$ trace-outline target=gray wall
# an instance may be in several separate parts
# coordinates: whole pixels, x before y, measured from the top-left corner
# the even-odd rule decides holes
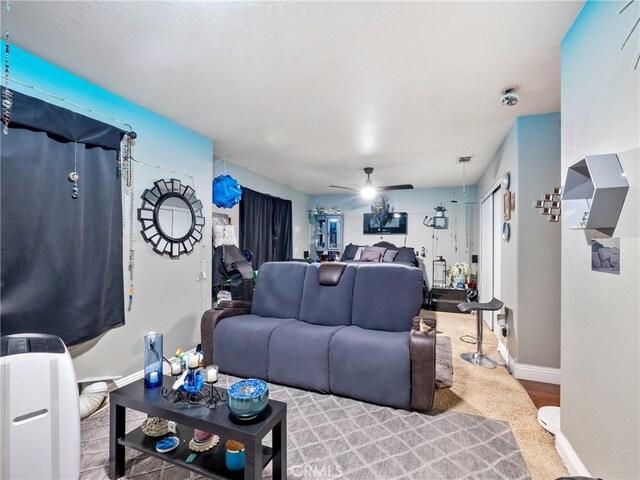
[[[640,103],[639,72],[632,69],[633,56],[637,49],[638,33],[622,52],[620,46],[640,12],[640,4],[636,2],[620,16],[617,12],[627,2],[588,2],[562,42],[562,165],[563,179],[569,166],[589,154],[618,153],[630,187],[614,236],[620,238],[621,256],[620,276],[591,271],[589,239],[598,232],[562,229],[562,346],[561,429],[593,477],[623,479],[640,478],[640,360],[638,344],[640,337],[639,299],[640,263],[639,219],[640,215],[639,168],[640,125],[638,107]]]
[[[517,220],[519,205],[516,205],[516,211],[512,213],[514,221],[510,221],[511,229],[511,242],[501,241],[501,263],[500,267],[501,277],[501,290],[499,298],[503,301],[509,327],[507,340],[508,352],[513,358],[517,360],[519,344],[518,339],[519,335],[518,324],[518,279],[517,275],[518,231],[519,226]],[[483,198],[491,192],[492,188],[505,172],[510,172],[511,178],[510,190],[518,195],[518,122],[515,121],[499,147],[490,164],[478,183],[479,209]],[[480,269],[484,268],[482,254],[479,259]],[[480,240],[483,226],[479,223]],[[482,252],[480,244],[478,250]],[[479,284],[480,289],[484,288]]]
[[[509,355],[518,363],[556,368],[560,368],[560,225],[548,222],[540,215],[540,211],[532,207],[534,201],[560,184],[560,115],[556,113],[520,117],[516,120],[479,183],[480,198],[484,197],[499,178],[508,170],[512,174],[510,191],[516,195],[516,208],[511,217],[511,238],[509,242],[501,241],[501,299],[505,304],[509,329],[507,346]]]
[[[288,186],[274,181],[238,166],[232,163],[216,160],[213,167],[213,177],[223,174],[232,175],[241,185],[256,191],[292,201],[292,220],[293,258],[302,258],[304,250],[308,250],[308,206],[309,196]],[[239,225],[239,204],[230,209],[224,209],[213,206],[213,211],[229,215],[233,224]],[[235,233],[239,235],[238,228]]]
[[[518,118],[519,136],[518,189],[515,214],[518,225],[518,306],[519,310],[518,345],[517,363],[560,368],[560,322],[561,300],[560,286],[561,268],[561,224],[547,221],[533,205],[534,201],[542,198],[543,193],[551,193],[553,186],[560,186],[560,113],[545,114]]]
[[[344,215],[344,244],[371,245],[383,240],[400,246],[405,245],[420,251],[423,246],[426,251],[426,256],[423,260],[431,283],[432,262],[434,254],[443,256],[449,264],[460,262],[470,263],[472,254],[477,253],[477,189],[475,185],[466,187],[464,197],[461,186],[446,188],[426,188],[410,190],[385,192],[395,211],[408,213],[407,235],[379,235],[363,234],[363,213],[371,213],[371,201],[363,199],[357,192],[351,194],[319,195],[309,197],[309,210],[322,205],[327,208],[338,206]],[[423,221],[426,215],[430,217],[434,215],[434,207],[442,203],[447,208],[446,215],[449,220],[449,229],[434,230],[423,225]],[[311,241],[311,229],[307,238],[309,246]],[[458,250],[455,249],[455,238],[457,238]],[[437,233],[437,240],[432,236]]]

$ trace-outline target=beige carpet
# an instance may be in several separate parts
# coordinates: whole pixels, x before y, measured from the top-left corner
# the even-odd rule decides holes
[[[461,353],[475,350],[475,345],[466,344],[460,340],[460,336],[466,334],[475,335],[475,317],[471,315],[439,312],[422,311],[423,316],[437,319],[438,323],[437,331],[451,337],[454,375],[452,388],[437,390],[435,400],[435,408],[439,410],[452,410],[509,422],[532,478],[542,480],[556,479],[568,473],[555,449],[555,438],[541,427],[537,422],[537,410],[522,385],[502,366],[492,369],[487,369],[464,362],[460,357]],[[485,327],[484,344],[484,352],[498,359],[496,350],[497,340],[493,333]]]

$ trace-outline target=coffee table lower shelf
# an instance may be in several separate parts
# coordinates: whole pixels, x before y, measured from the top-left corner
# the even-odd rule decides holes
[[[225,463],[225,449],[224,445],[227,439],[221,437],[219,443],[213,448],[205,452],[199,453],[193,463],[187,463],[186,459],[192,452],[188,447],[189,442],[193,435],[193,428],[178,425],[178,434],[169,434],[164,436],[177,436],[180,440],[179,446],[173,451],[166,453],[160,453],[155,450],[155,444],[163,437],[151,438],[145,435],[139,427],[122,437],[117,439],[118,444],[134,449],[172,464],[210,478],[225,480],[239,480],[244,478],[244,470],[232,471],[227,469]],[[262,446],[262,470],[270,462],[273,456],[272,447]]]

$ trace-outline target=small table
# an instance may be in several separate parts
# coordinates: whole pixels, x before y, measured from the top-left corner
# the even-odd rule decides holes
[[[430,292],[431,300],[431,306],[432,310],[456,313],[460,313],[457,304],[468,301],[468,293],[466,289],[459,289],[447,287],[433,287]]]
[[[125,475],[125,446],[210,478],[221,479],[261,479],[263,470],[269,462],[273,460],[273,479],[286,479],[286,403],[270,400],[265,410],[255,420],[243,421],[232,415],[226,403],[219,403],[214,411],[203,405],[194,405],[177,400],[165,399],[162,395],[162,388],[145,389],[143,379],[116,390],[110,394],[110,438],[109,475],[113,480]],[[154,446],[160,438],[148,438],[139,427],[125,435],[126,407],[178,423],[178,436],[182,442],[176,449],[167,453],[158,453]],[[199,454],[193,463],[185,463],[191,451],[187,447],[195,429],[211,432],[220,437],[220,442],[214,448]],[[245,444],[245,470],[231,471],[225,467],[225,443],[229,438]],[[273,448],[262,445],[262,439],[271,430]],[[164,376],[164,386],[171,386],[173,379]]]

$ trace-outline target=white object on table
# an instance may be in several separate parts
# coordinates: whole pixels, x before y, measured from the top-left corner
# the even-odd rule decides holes
[[[171,362],[171,374],[174,375],[179,375],[182,373],[182,369],[181,360],[179,359],[173,359]]]
[[[206,368],[206,382],[209,383],[213,383],[217,382],[218,378],[218,366],[216,365],[211,365]]]
[[[150,372],[149,376],[149,380],[151,384],[158,382],[158,372],[156,371],[152,371],[154,372]]]
[[[194,369],[192,368],[197,368],[199,363],[199,354],[195,353],[193,354],[189,354],[188,364],[189,368]]]

